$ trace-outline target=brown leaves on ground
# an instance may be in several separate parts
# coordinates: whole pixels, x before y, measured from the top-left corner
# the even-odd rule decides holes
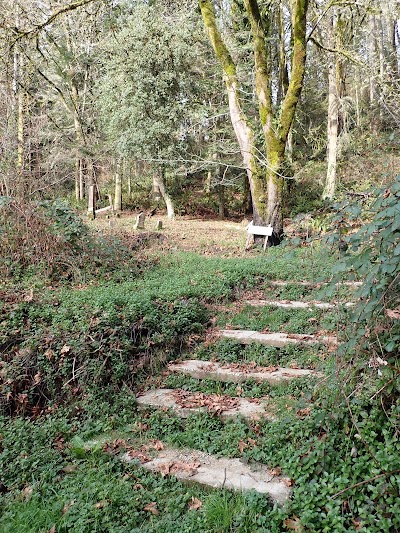
[[[297,516],[293,516],[292,518],[284,520],[284,525],[286,529],[294,531],[297,533],[303,533],[305,528],[301,525],[300,520]]]
[[[66,354],[70,352],[71,351],[71,347],[67,345],[65,345],[61,348],[60,353],[62,354]]]
[[[282,482],[288,487],[292,487],[294,484],[294,480],[290,478],[286,478],[282,479]]]
[[[23,488],[20,494],[18,499],[19,499],[22,501],[28,501],[31,499],[33,492],[33,487],[31,486],[27,486]]]
[[[144,511],[149,512],[154,515],[157,516],[161,513],[160,512],[157,508],[157,504],[156,502],[152,502],[148,504],[143,508]]]
[[[150,428],[149,424],[143,423],[139,421],[139,423],[138,421],[133,429],[133,431],[145,432],[149,430]]]
[[[363,526],[362,522],[360,518],[356,518],[351,520],[354,526],[354,528],[356,531],[360,530]]]
[[[105,444],[103,448],[105,452],[116,455],[122,451],[126,451],[127,455],[130,459],[135,459],[141,464],[151,461],[152,458],[148,452],[151,450],[160,451],[164,449],[164,445],[160,440],[154,439],[147,444],[143,445],[136,449],[133,444],[128,444],[126,440],[122,439],[118,439]]]
[[[59,451],[63,451],[65,448],[65,439],[61,435],[57,435],[53,443],[53,447]]]
[[[157,439],[153,439],[146,444],[141,445],[137,447],[133,444],[129,443],[124,439],[117,439],[111,442],[107,442],[103,447],[103,450],[107,453],[114,455],[116,455],[122,452],[126,452],[127,457],[130,459],[135,459],[141,464],[147,463],[153,459],[149,451],[154,450],[158,452],[164,449],[164,445],[161,441]]]
[[[150,461],[151,457],[145,453],[142,449],[138,450],[133,449],[129,449],[127,453],[127,456],[131,459],[137,459],[141,465],[142,464],[143,464]]]
[[[257,441],[249,437],[248,439],[247,437],[247,441],[241,440],[238,443],[238,448],[240,453],[244,453],[242,452],[246,449],[250,449],[256,446],[257,445]]]
[[[197,510],[201,508],[203,504],[202,501],[194,497],[193,496],[188,504],[188,509],[191,510]]]
[[[220,414],[224,411],[236,408],[240,403],[238,399],[226,395],[197,393],[192,393],[181,389],[177,389],[172,392],[175,401],[181,408],[197,408],[204,407],[211,413],[216,414]]]
[[[67,513],[70,508],[75,504],[75,500],[72,500],[64,506],[62,512],[63,515]]]
[[[177,474],[184,474],[185,477],[190,477],[194,476],[197,472],[199,467],[200,467],[201,463],[197,462],[171,461],[173,462],[166,463],[161,466],[159,470],[163,476]]]
[[[296,415],[300,418],[304,418],[311,415],[311,409],[308,407],[305,408],[297,410]]]
[[[398,320],[400,319],[400,307],[396,307],[395,309],[385,309],[385,314],[389,317],[387,318]]]
[[[149,445],[147,446],[154,449],[158,451],[160,451],[164,449],[164,444],[160,441],[156,439],[153,439]]]
[[[281,467],[277,467],[268,471],[273,476],[280,476],[282,473],[282,469]]]

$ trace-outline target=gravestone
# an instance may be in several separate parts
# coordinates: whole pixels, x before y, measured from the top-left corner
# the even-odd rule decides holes
[[[136,218],[135,229],[144,229],[145,216],[146,215],[142,212],[138,214]]]
[[[158,220],[156,224],[156,225],[155,229],[157,230],[161,230],[163,228],[163,224],[161,220]]]

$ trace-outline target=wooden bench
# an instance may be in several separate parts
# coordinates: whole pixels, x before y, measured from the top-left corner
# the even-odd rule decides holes
[[[248,234],[245,247],[246,251],[248,249],[250,244],[251,236],[258,235],[265,236],[264,244],[263,248],[266,249],[268,238],[270,236],[273,234],[273,228],[271,225],[265,226],[257,226],[252,223],[254,222],[250,222],[246,229]]]

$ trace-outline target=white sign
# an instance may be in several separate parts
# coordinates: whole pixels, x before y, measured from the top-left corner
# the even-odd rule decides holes
[[[273,228],[271,225],[265,226],[254,226],[252,221],[247,227],[247,231],[249,234],[256,235],[268,236],[272,236],[273,232]]]

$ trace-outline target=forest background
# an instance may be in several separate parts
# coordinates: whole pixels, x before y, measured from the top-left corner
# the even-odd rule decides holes
[[[323,206],[322,198],[332,199],[336,192],[367,189],[379,166],[391,176],[397,163],[388,157],[377,158],[375,150],[396,148],[398,120],[398,4],[389,0],[382,2],[260,2],[222,2],[212,6],[211,2],[124,2],[80,1],[73,3],[2,2],[1,30],[2,62],[1,191],[4,196],[25,199],[65,197],[82,207],[91,185],[95,186],[100,207],[108,203],[108,193],[112,193],[114,208],[141,209],[155,206],[162,196],[170,214],[254,215],[254,223],[273,224],[278,241],[283,230],[283,218]],[[295,17],[302,21],[296,30]]]

